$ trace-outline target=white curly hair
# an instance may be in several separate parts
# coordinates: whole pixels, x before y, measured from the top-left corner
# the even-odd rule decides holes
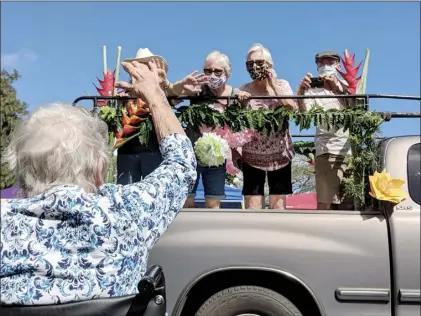
[[[3,159],[14,173],[19,187],[25,197],[35,196],[55,186],[67,184],[79,185],[87,192],[95,192],[104,180],[110,157],[108,142],[107,126],[102,120],[83,108],[75,107],[69,104],[57,103],[39,107],[20,123],[11,135],[9,144],[5,151]]]

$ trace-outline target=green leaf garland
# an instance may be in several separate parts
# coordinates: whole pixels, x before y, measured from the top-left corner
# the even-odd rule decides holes
[[[367,111],[361,107],[347,108],[343,110],[325,110],[320,107],[314,107],[306,112],[294,112],[281,107],[275,110],[249,110],[241,107],[237,104],[228,107],[225,112],[216,111],[205,104],[197,104],[189,106],[182,106],[176,110],[176,114],[183,126],[192,126],[197,129],[203,125],[213,128],[217,126],[229,126],[234,133],[246,129],[253,129],[265,135],[282,130],[286,122],[291,121],[298,125],[301,131],[313,127],[324,126],[328,128],[342,128],[346,131],[349,130],[349,137],[353,151],[352,155],[346,158],[350,175],[344,179],[345,194],[354,198],[356,206],[360,209],[369,207],[367,202],[368,194],[368,175],[377,170],[378,161],[375,138],[380,131],[380,126],[384,121],[381,114],[373,111]],[[139,131],[139,141],[143,144],[147,144],[150,136],[153,131],[153,124],[150,116],[142,125]],[[101,115],[110,128],[115,127],[114,118],[116,113],[103,107]],[[294,147],[298,153],[308,154],[309,150],[314,151],[307,141]]]

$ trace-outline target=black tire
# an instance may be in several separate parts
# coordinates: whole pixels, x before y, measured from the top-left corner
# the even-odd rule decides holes
[[[200,308],[196,313],[195,316],[234,316],[248,313],[263,316],[303,316],[297,308],[285,297],[278,293],[266,288],[255,286],[236,286],[224,290],[217,293],[208,299]]]

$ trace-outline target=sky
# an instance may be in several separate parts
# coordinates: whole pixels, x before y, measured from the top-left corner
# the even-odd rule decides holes
[[[228,55],[232,64],[232,75],[228,83],[236,88],[251,80],[245,68],[245,59],[248,49],[255,43],[261,43],[271,51],[278,77],[288,80],[295,92],[302,77],[308,72],[316,73],[314,57],[317,52],[332,49],[342,53],[346,49],[356,54],[356,61],[363,60],[367,47],[371,52],[368,70],[367,93],[420,95],[420,3],[412,2],[194,2],[1,2],[1,65],[8,70],[16,68],[23,77],[15,84],[20,99],[27,102],[31,111],[37,106],[53,102],[71,102],[79,96],[96,93],[93,83],[102,75],[102,46],[107,45],[108,68],[115,69],[117,46],[122,46],[122,59],[134,57],[138,48],[149,48],[153,53],[163,56],[169,64],[169,81],[181,79],[194,70],[201,70],[206,56],[211,50],[218,50]],[[383,136],[420,134],[420,119],[394,119],[382,126]],[[372,100],[371,107],[378,111],[420,111],[420,101]],[[291,126],[292,134],[300,133],[297,127]],[[121,69],[120,79],[127,79],[127,75]],[[314,131],[302,131],[306,134]]]

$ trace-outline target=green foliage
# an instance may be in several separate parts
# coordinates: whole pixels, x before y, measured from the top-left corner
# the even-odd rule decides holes
[[[313,126],[327,126],[327,128],[338,127],[342,127],[346,130],[351,130],[355,125],[368,120],[375,121],[375,117],[381,117],[374,112],[369,112],[359,108],[348,108],[344,110],[325,110],[320,107],[313,107],[309,112],[293,112],[283,108],[279,108],[275,110],[257,111],[250,110],[234,106],[229,107],[225,112],[218,112],[205,105],[193,105],[188,107],[183,107],[179,109],[179,113],[180,121],[195,126],[205,125],[211,127],[227,125],[235,132],[248,128],[253,129],[267,135],[271,132],[277,132],[281,130],[285,122],[290,120],[300,127],[300,130],[308,129]]]
[[[302,155],[297,152],[297,154],[294,158],[292,164],[292,185],[294,194],[314,192],[315,188],[315,171],[314,166],[308,163],[307,160],[308,156]]]
[[[27,104],[19,100],[16,95],[16,90],[13,86],[14,82],[18,80],[20,77],[19,73],[15,70],[11,73],[5,70],[1,70],[1,99],[0,114],[1,126],[0,147],[0,151],[3,152],[8,144],[8,140],[10,135],[17,125],[21,117],[27,114]],[[13,174],[4,162],[1,162],[1,166],[0,189],[4,189],[10,187],[16,182]]]
[[[107,176],[106,183],[116,183],[117,181],[117,157],[113,154],[115,153],[111,152],[110,157],[109,165],[107,171]]]
[[[239,180],[238,182],[238,177],[236,175],[232,175],[227,173],[226,175],[225,184],[231,186],[239,188],[238,184],[239,185],[240,183],[242,187],[242,180]]]
[[[355,199],[358,208],[365,206],[368,189],[367,177],[377,169],[378,161],[375,139],[376,135],[380,130],[380,126],[384,121],[381,114],[375,112],[367,111],[361,107],[349,108],[342,110],[325,110],[320,107],[315,107],[307,112],[293,112],[281,107],[275,110],[259,111],[248,110],[237,106],[232,106],[222,113],[214,110],[204,105],[200,105],[179,108],[179,117],[181,122],[198,127],[204,125],[211,127],[228,125],[235,132],[248,128],[253,129],[266,135],[281,130],[286,121],[293,121],[301,130],[308,129],[313,126],[323,126],[329,128],[342,128],[349,131],[353,154],[346,159],[350,169],[350,176],[344,181],[345,187],[345,193]],[[310,158],[314,151],[314,146],[309,141],[295,144],[296,152]]]
[[[380,132],[380,126],[384,120],[380,113],[365,110],[362,106],[356,106],[340,110],[325,110],[320,107],[314,107],[306,112],[293,112],[281,107],[275,110],[249,110],[241,107],[237,104],[229,107],[222,113],[211,108],[204,103],[177,108],[176,113],[184,127],[191,126],[198,128],[203,125],[213,128],[217,126],[229,126],[234,133],[246,129],[252,129],[267,135],[272,132],[279,132],[287,121],[292,121],[302,130],[311,128],[312,126],[328,128],[342,128],[349,131],[353,154],[347,158],[350,174],[344,181],[346,195],[353,197],[358,208],[365,207],[367,203],[368,185],[368,176],[378,169],[378,159],[375,140],[376,134]],[[139,141],[143,144],[147,144],[150,136],[153,131],[153,125],[150,116],[141,126],[139,130],[133,137],[139,137]],[[297,154],[303,155],[312,160],[315,153],[314,142],[295,142],[295,149]],[[109,109],[102,113],[110,128],[114,128],[116,117]]]
[[[100,115],[101,119],[105,121],[107,124],[111,124],[115,122],[116,115],[116,111],[114,108],[107,105],[100,108]],[[109,128],[110,130],[110,127]]]
[[[306,157],[310,160],[314,160],[315,154],[315,146],[313,141],[296,141],[298,142],[294,142],[294,149],[296,154],[302,155]]]

